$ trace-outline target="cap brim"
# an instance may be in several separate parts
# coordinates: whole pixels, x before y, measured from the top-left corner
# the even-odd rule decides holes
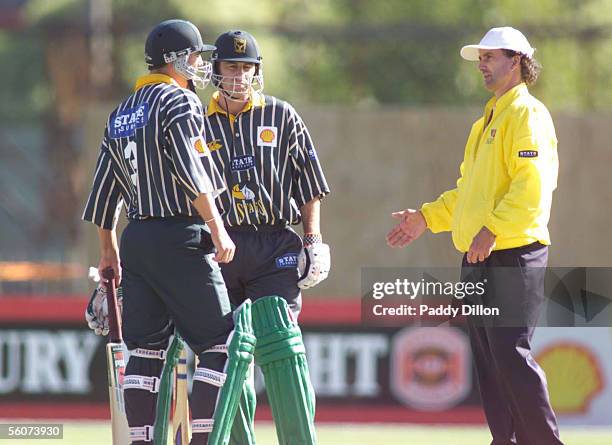
[[[461,48],[460,53],[461,57],[469,61],[479,61],[479,50],[502,49],[499,47],[494,46],[478,45],[468,45]]]
[[[217,59],[217,61],[234,62],[241,62],[258,64],[262,62],[261,61],[251,57],[232,57],[234,58],[229,58]]]

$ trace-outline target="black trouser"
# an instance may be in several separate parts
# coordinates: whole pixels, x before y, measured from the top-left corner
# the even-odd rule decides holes
[[[467,317],[472,350],[484,412],[493,437],[492,445],[556,445],[561,444],[555,415],[550,405],[545,373],[531,355],[531,341],[544,297],[544,278],[549,248],[538,243],[517,248],[495,251],[483,262],[469,265],[464,255],[462,266],[463,280],[487,280],[486,292],[478,303],[486,306],[499,308],[501,316],[498,322],[493,323],[481,317],[471,316]]]
[[[234,259],[231,263],[220,265],[225,280],[232,304],[239,306],[247,297],[254,301],[262,297],[275,295],[284,298],[295,315],[299,314],[301,307],[301,295],[297,283],[298,279],[297,258],[302,246],[301,238],[291,228],[284,226],[258,226],[256,230],[253,226],[238,227],[234,228],[228,227],[228,232],[236,246],[236,251]]]
[[[212,259],[214,247],[208,230],[198,219],[187,217],[169,217],[130,222],[122,234],[120,252],[123,271],[122,285],[124,297],[123,306],[123,328],[124,340],[129,349],[142,348],[152,350],[166,349],[175,327],[191,348],[200,358],[200,366],[222,373],[226,360],[226,354],[216,352],[204,352],[210,347],[225,343],[233,325],[230,310],[230,304],[219,266]],[[157,393],[139,388],[124,389],[127,416],[130,427],[140,427],[154,424]],[[195,382],[191,399],[193,419],[210,419],[213,414],[218,388],[201,382]],[[164,360],[134,356],[130,357],[126,370],[126,376],[160,377]],[[206,443],[206,433],[193,434],[192,444]],[[146,443],[141,440],[132,443]]]
[[[122,284],[124,296],[123,311],[123,328],[124,340],[128,348],[141,347],[153,347],[159,344],[165,344],[173,331],[173,324],[196,354],[216,344],[224,343],[233,326],[228,296],[218,264],[211,259],[214,248],[208,229],[194,218],[182,217],[172,217],[130,222],[122,234],[120,251],[123,274]]]

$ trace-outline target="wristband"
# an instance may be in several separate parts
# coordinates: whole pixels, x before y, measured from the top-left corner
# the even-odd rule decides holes
[[[303,245],[305,246],[309,246],[315,244],[319,244],[323,242],[321,234],[317,234],[307,233],[309,234],[304,234],[303,241]]]
[[[209,219],[204,221],[207,224],[213,221],[219,217],[220,216],[216,215]]]

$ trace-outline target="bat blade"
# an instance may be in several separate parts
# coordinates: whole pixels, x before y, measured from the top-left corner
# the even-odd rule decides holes
[[[125,409],[125,405],[121,386],[125,370],[125,364],[122,345],[119,343],[108,343],[106,348],[107,354],[107,366],[109,386],[109,394],[111,417],[112,437],[113,445],[122,445],[130,443],[129,428],[127,421]]]
[[[112,269],[108,268],[101,272],[102,276],[106,281],[107,298],[109,322],[109,331],[107,347],[107,367],[109,387],[109,396],[111,416],[112,438],[113,445],[124,445],[130,443],[129,427],[127,421],[122,387],[125,368],[124,352],[122,346],[121,317],[118,308],[116,290],[114,284],[114,273]]]
[[[180,355],[178,363],[175,369],[175,375],[173,417],[173,429],[174,445],[188,445],[191,439],[191,430],[188,399],[187,376],[187,352],[185,346]]]

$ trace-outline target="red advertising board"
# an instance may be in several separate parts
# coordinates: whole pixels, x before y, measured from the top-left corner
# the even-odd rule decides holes
[[[308,354],[311,377],[317,394],[317,421],[348,422],[479,423],[484,421],[479,405],[467,339],[464,331],[458,327],[418,328],[387,328],[364,326],[361,322],[360,299],[341,298],[308,301],[299,317]],[[105,339],[94,335],[86,328],[83,315],[86,303],[84,298],[65,296],[0,296],[0,418],[89,418],[100,419],[109,417],[104,350]],[[260,378],[257,418],[271,419]]]

